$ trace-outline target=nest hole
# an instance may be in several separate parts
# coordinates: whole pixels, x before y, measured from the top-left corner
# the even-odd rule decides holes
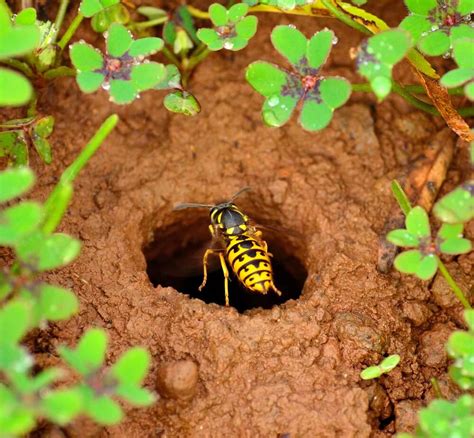
[[[184,220],[156,230],[153,239],[143,250],[147,264],[147,273],[151,283],[155,286],[172,287],[179,292],[208,303],[214,303],[225,306],[224,277],[219,261],[219,256],[209,256],[207,285],[200,292],[198,289],[203,279],[203,263],[202,258],[206,249],[210,247],[211,241],[209,230],[209,216],[200,217],[193,222],[188,223]],[[300,297],[307,276],[307,272],[300,258],[300,252],[297,247],[292,245],[284,232],[279,232],[263,230],[264,238],[268,245],[268,250],[273,254],[272,261],[275,285],[282,291],[282,297],[271,291],[265,295],[250,291],[243,286],[237,278],[234,273],[230,272],[229,290],[229,305],[234,307],[241,313],[254,308],[270,309],[275,305],[279,305],[291,299],[296,299]]]

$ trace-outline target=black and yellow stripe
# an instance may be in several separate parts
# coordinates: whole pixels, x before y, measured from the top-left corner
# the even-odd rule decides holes
[[[226,251],[228,261],[233,271],[246,288],[252,291],[263,293],[267,293],[272,288],[273,276],[270,258],[268,253],[263,246],[258,240],[244,232],[244,233],[234,236],[229,236]]]

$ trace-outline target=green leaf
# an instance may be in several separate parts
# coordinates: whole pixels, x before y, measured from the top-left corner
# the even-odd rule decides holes
[[[440,228],[438,232],[438,237],[442,239],[446,239],[462,237],[463,229],[464,228],[463,224],[443,224]]]
[[[104,80],[104,76],[103,74],[90,71],[86,71],[84,72],[79,72],[76,77],[76,80],[81,91],[85,93],[91,93],[97,91],[102,84]]]
[[[474,79],[474,69],[470,68],[458,68],[448,72],[441,78],[440,83],[444,86],[448,88],[458,87],[467,82]]]
[[[213,29],[206,28],[202,28],[197,31],[197,36],[200,41],[209,46],[210,50],[215,50],[213,51],[220,50],[223,46],[223,42],[220,38],[219,34]]]
[[[351,85],[346,79],[335,77],[328,77],[321,80],[319,88],[323,102],[328,106],[333,109],[339,108],[346,103],[350,96],[351,92]]]
[[[33,144],[38,153],[45,163],[50,164],[52,160],[51,146],[50,145],[46,138],[50,136],[52,133],[54,125],[54,117],[48,116],[40,119],[35,123],[32,132],[31,136]]]
[[[291,64],[296,65],[305,57],[308,43],[308,41],[304,35],[300,31],[293,27],[286,25],[279,25],[274,28],[271,34],[271,40],[273,45],[278,52],[288,60]]]
[[[405,220],[406,228],[410,233],[420,238],[425,237],[429,237],[431,234],[429,221],[428,216],[425,210],[421,206],[416,206],[409,212]]]
[[[458,40],[454,43],[453,50],[453,56],[458,66],[464,69],[474,69],[474,55],[473,57],[474,49],[474,39],[464,38]]]
[[[474,4],[473,0],[458,0],[458,1],[455,8],[457,12],[458,12],[462,15],[466,15],[471,14],[474,9]]]
[[[238,37],[248,40],[252,38],[255,34],[257,30],[258,19],[254,16],[250,16],[244,18],[235,25],[235,30]]]
[[[147,374],[150,362],[150,355],[145,349],[138,347],[134,347],[125,352],[111,369],[111,373],[121,384],[136,385],[140,385]]]
[[[41,137],[48,137],[52,134],[54,126],[54,122],[55,120],[53,116],[48,116],[40,118],[36,123],[35,123],[33,131],[35,135],[37,135]]]
[[[143,56],[148,56],[152,55],[156,53],[162,49],[164,44],[163,40],[161,38],[151,37],[146,37],[148,38],[143,38],[136,40],[132,42],[128,52],[130,56],[134,57]]]
[[[435,205],[433,210],[436,216],[442,221],[448,223],[465,223],[474,218],[474,196],[470,193],[474,192],[474,181],[469,181],[464,185],[455,189],[455,190],[446,195],[439,201]]]
[[[400,356],[396,354],[386,357],[379,365],[383,372],[386,373],[390,371],[396,367],[400,361]]]
[[[30,383],[31,387],[30,388],[31,392],[29,393],[34,393],[44,389],[52,384],[61,377],[63,376],[62,370],[58,368],[49,367],[41,371],[33,377],[31,378]]]
[[[162,81],[166,74],[165,68],[163,64],[152,62],[148,62],[150,63],[145,63],[136,65],[132,67],[131,76],[131,81],[134,88],[138,91],[142,91],[150,89],[157,85],[161,81]]]
[[[8,169],[0,172],[0,202],[8,201],[21,195],[30,189],[34,183],[35,179],[33,171],[26,167],[18,167],[20,168]]]
[[[176,25],[171,21],[167,21],[163,27],[163,38],[166,43],[172,46],[173,46],[176,38]]]
[[[78,301],[74,293],[67,289],[60,287],[47,284],[42,284],[40,287],[40,296],[38,305],[42,319],[53,321],[63,320],[69,318],[78,311]]]
[[[371,87],[374,92],[379,100],[380,101],[389,95],[392,87],[392,81],[390,77],[382,76],[375,76],[370,82]]]
[[[110,90],[109,90],[111,97],[115,103],[120,104],[126,104],[132,102],[137,96],[137,91],[131,82],[132,81],[120,80],[111,80],[110,83]]]
[[[32,92],[33,90],[28,80],[20,74],[16,72],[0,68],[0,106],[21,106],[29,102],[32,96]]]
[[[374,53],[377,59],[386,64],[392,65],[392,66],[399,62],[406,54],[411,47],[411,42],[408,34],[404,30],[396,29],[380,32],[368,39],[368,53]]]
[[[15,247],[19,258],[24,262],[33,266],[40,271],[44,271],[54,269],[69,264],[78,256],[81,246],[79,241],[65,234],[58,233],[50,235],[45,235],[39,232],[37,232],[24,239]]]
[[[212,3],[214,4],[211,4],[208,11],[209,11],[210,18],[213,24],[217,27],[226,25],[228,22],[228,18],[227,9],[223,6],[217,3]]]
[[[469,83],[464,87],[464,93],[467,98],[472,101],[474,101],[474,81],[473,81]]]
[[[38,29],[33,26],[18,26],[11,28],[4,33],[0,33],[0,59],[2,59],[27,54],[38,46],[40,39],[40,34]]]
[[[71,61],[78,71],[91,71],[95,70],[100,69],[104,66],[104,60],[101,53],[97,49],[90,45],[86,43],[80,42],[82,43],[76,43],[71,46],[70,53]]]
[[[183,114],[189,116],[194,116],[200,112],[200,107],[198,102],[193,95],[184,91],[176,91],[167,95],[164,100],[164,105],[166,109],[172,112]]]
[[[470,357],[474,356],[474,336],[466,332],[462,331],[456,331],[450,335],[448,340],[447,347],[449,354],[453,357]]]
[[[165,76],[154,88],[158,90],[166,89],[170,89],[181,88],[181,75],[179,70],[176,65],[170,64],[165,66]]]
[[[422,256],[419,250],[409,250],[398,254],[394,261],[394,265],[396,269],[400,272],[408,274],[414,274],[418,269],[421,262]]]
[[[464,318],[468,326],[469,330],[474,332],[474,310],[472,309],[466,309],[464,312]]]
[[[64,425],[68,423],[80,413],[83,407],[82,398],[79,392],[75,389],[59,389],[45,394],[41,400],[41,407],[46,417],[50,420],[60,425]]]
[[[435,0],[405,0],[405,3],[410,12],[417,14],[424,15],[426,16],[433,9],[437,7],[437,1]]]
[[[152,20],[165,17],[168,15],[167,11],[166,11],[162,9],[150,6],[141,6],[137,8],[137,12],[142,15],[146,16],[149,20]]]
[[[82,360],[87,365],[90,370],[95,370],[101,367],[104,363],[107,344],[107,336],[104,330],[100,329],[88,329],[86,333],[84,334],[77,347],[77,353]]]
[[[469,239],[462,238],[448,238],[440,243],[439,246],[440,251],[445,254],[449,254],[453,255],[464,254],[469,253],[472,249],[472,245]]]
[[[434,276],[436,272],[438,267],[438,263],[435,254],[429,254],[431,255],[424,256],[419,263],[418,268],[415,274],[422,280],[426,280],[430,279]]]
[[[426,54],[430,56],[436,56],[441,55],[445,53],[449,50],[450,46],[450,40],[448,36],[441,30],[436,30],[438,31],[431,32],[424,36],[422,36],[418,42],[418,46],[421,51]]]
[[[308,42],[306,54],[310,67],[318,69],[325,63],[328,57],[332,47],[333,42],[335,38],[334,32],[330,30],[324,30],[314,34],[312,38]]]
[[[407,31],[411,34],[414,41],[418,41],[421,36],[425,33],[431,30],[431,23],[426,17],[417,15],[411,15],[402,20],[399,27]]]
[[[36,10],[32,7],[28,7],[19,12],[16,16],[14,21],[16,25],[34,25],[36,21],[37,17],[37,15]]]
[[[246,72],[246,79],[256,91],[266,97],[280,94],[281,90],[287,81],[286,75],[278,66],[262,61],[256,61],[248,66]]]
[[[462,23],[457,25],[450,28],[450,40],[452,45],[454,46],[457,41],[463,39],[474,39],[474,29],[471,24]]]
[[[235,23],[237,22],[243,17],[247,14],[249,8],[247,4],[243,3],[237,3],[230,8],[227,13],[229,21]]]
[[[18,343],[26,333],[29,327],[30,319],[30,310],[27,304],[18,300],[13,300],[4,305],[0,310],[0,347],[14,345]]]
[[[411,233],[405,229],[397,229],[389,232],[386,237],[386,240],[398,246],[403,247],[417,247],[419,244],[419,238]]]
[[[99,12],[113,5],[118,4],[120,0],[82,0],[80,6],[80,11],[84,16],[89,18],[93,16]]]
[[[268,126],[279,127],[285,124],[290,118],[298,102],[298,98],[290,96],[272,95],[266,99],[263,105],[262,112],[263,120]]]
[[[43,218],[43,211],[40,205],[34,202],[28,202],[26,201],[0,212],[0,245],[12,246],[19,242],[23,238],[35,230],[39,225]]]
[[[119,405],[110,398],[105,396],[101,396],[90,401],[85,407],[87,412],[90,417],[94,419],[98,423],[104,425],[111,425],[119,423],[123,417],[123,413]]]
[[[313,100],[306,100],[303,105],[303,107],[299,119],[299,121],[303,128],[309,131],[317,131],[322,129],[326,127],[330,123],[333,114],[333,110],[325,103],[319,103]]]
[[[383,373],[380,367],[378,366],[371,366],[361,371],[360,376],[363,380],[369,380],[380,377]]]
[[[128,51],[131,46],[133,41],[132,36],[129,30],[124,26],[120,24],[114,23],[110,27],[107,33],[106,41],[107,47],[107,53],[111,56],[116,57],[120,57]]]
[[[119,385],[116,390],[116,394],[135,406],[148,406],[153,403],[156,399],[153,393],[143,388],[137,386],[131,385]]]
[[[94,15],[91,20],[91,26],[94,31],[98,33],[103,33],[107,31],[111,24],[116,23],[125,24],[129,23],[130,19],[130,15],[127,9],[124,5],[118,3],[103,10]]]

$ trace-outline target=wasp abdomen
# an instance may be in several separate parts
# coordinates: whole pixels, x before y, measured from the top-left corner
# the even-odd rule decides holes
[[[250,236],[242,234],[234,237],[229,237],[229,241],[227,247],[227,257],[233,271],[241,282],[250,290],[262,293],[265,293],[272,289],[273,280],[273,276],[270,258],[266,250],[258,240]]]

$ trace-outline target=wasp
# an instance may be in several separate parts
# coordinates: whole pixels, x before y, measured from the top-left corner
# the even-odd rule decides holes
[[[220,244],[220,248],[208,248],[205,252],[203,258],[203,280],[199,288],[200,292],[205,286],[207,281],[208,259],[210,255],[218,255],[224,276],[225,304],[229,307],[229,299],[228,284],[230,276],[228,265],[243,286],[250,291],[265,294],[272,291],[279,295],[283,293],[275,286],[271,260],[272,254],[268,252],[268,246],[262,236],[262,232],[258,230],[249,217],[234,204],[235,199],[250,188],[246,187],[235,193],[229,201],[213,205],[193,203],[184,203],[176,205],[175,210],[180,210],[188,208],[210,208],[210,222],[209,229],[214,243]]]

